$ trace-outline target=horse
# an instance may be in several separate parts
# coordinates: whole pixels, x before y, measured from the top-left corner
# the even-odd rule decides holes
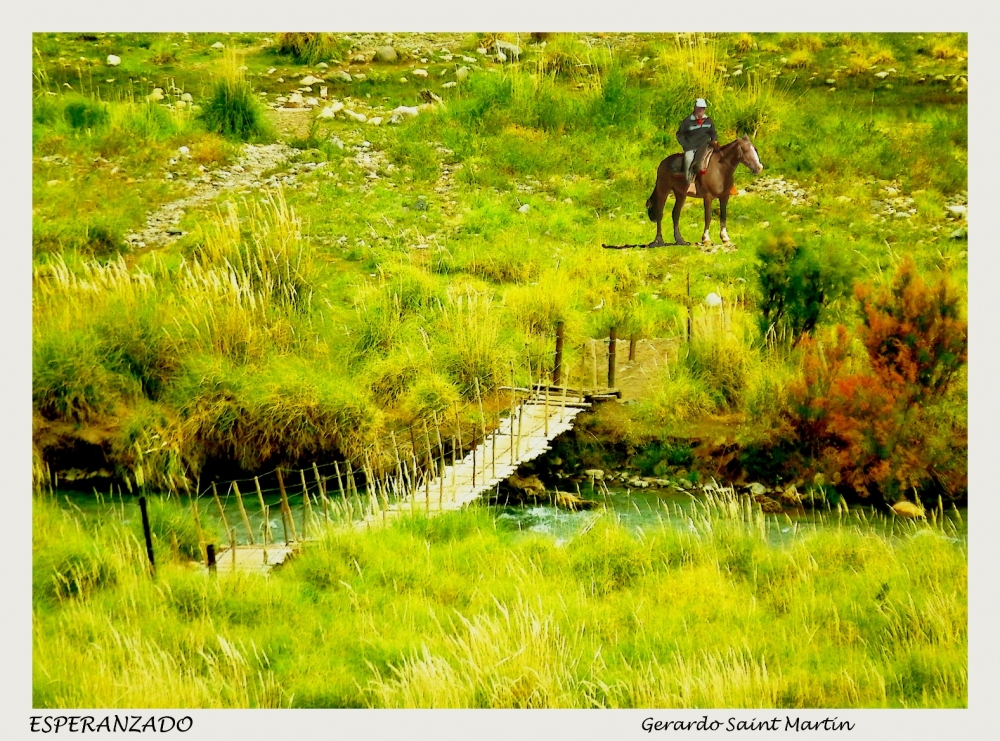
[[[755,174],[764,170],[755,148],[748,136],[744,136],[716,149],[704,175],[698,174],[694,180],[695,196],[704,199],[705,228],[701,243],[710,244],[709,230],[713,200],[718,199],[720,203],[721,238],[724,245],[730,242],[726,227],[727,204],[733,185],[733,173],[741,162]],[[648,247],[664,246],[661,225],[665,203],[670,192],[674,193],[675,203],[672,212],[674,244],[681,246],[691,244],[682,238],[679,228],[679,218],[688,193],[688,186],[683,169],[683,154],[678,153],[667,157],[658,165],[656,182],[653,192],[646,203],[647,216],[657,227],[655,240]]]

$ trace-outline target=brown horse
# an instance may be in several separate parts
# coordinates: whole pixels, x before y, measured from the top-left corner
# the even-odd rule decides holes
[[[718,198],[720,205],[721,239],[724,244],[730,242],[726,228],[727,203],[732,189],[734,172],[740,163],[744,164],[755,174],[761,172],[763,168],[755,148],[748,137],[744,136],[721,147],[715,151],[704,175],[697,175],[694,182],[696,190],[694,196],[704,199],[705,228],[701,243],[710,244],[709,230],[713,200]],[[681,236],[679,228],[679,218],[688,193],[688,186],[683,169],[683,154],[678,153],[665,158],[658,167],[656,183],[652,194],[646,203],[648,218],[657,225],[656,238],[648,247],[664,246],[661,228],[664,206],[669,194],[673,192],[675,199],[672,215],[675,245],[689,245]]]

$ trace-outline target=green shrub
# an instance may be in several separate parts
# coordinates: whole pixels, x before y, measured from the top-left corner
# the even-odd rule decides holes
[[[216,83],[211,95],[204,105],[201,118],[208,130],[219,133],[228,138],[246,141],[265,141],[274,136],[265,118],[264,108],[255,95],[249,82],[238,77],[227,77]]]
[[[337,41],[331,34],[319,32],[284,32],[277,35],[274,50],[281,55],[290,56],[299,63],[310,65],[329,59],[342,53],[346,50],[345,46]]]
[[[80,97],[69,100],[64,107],[64,117],[73,129],[95,129],[107,123],[110,117],[107,105],[101,102]]]
[[[761,295],[759,324],[762,334],[767,335],[784,327],[789,331],[793,344],[804,334],[810,334],[822,318],[824,310],[830,303],[849,294],[853,281],[853,269],[840,247],[824,241],[816,242],[803,241],[787,230],[780,229],[769,235],[757,249],[758,269],[758,285]]]

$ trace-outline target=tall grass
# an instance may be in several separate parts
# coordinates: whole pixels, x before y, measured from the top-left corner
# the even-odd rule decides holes
[[[224,71],[220,79],[216,82],[210,97],[203,106],[201,117],[207,129],[221,134],[229,138],[244,141],[266,141],[273,138],[274,132],[265,118],[264,107],[254,93],[252,87],[241,69],[239,56],[230,53],[226,58]]]
[[[149,579],[129,502],[114,506],[98,525],[84,525],[83,515],[60,512],[53,501],[35,499],[35,583],[64,584],[52,575],[65,574],[76,590],[36,589],[34,601],[34,702],[38,707],[270,707],[290,704],[299,707],[963,707],[966,703],[966,550],[948,516],[926,524],[891,524],[877,514],[829,512],[824,525],[796,530],[791,521],[764,516],[757,506],[728,490],[710,486],[706,498],[687,514],[664,510],[664,524],[635,533],[604,513],[564,546],[547,536],[508,530],[485,509],[409,519],[373,531],[333,528],[270,578],[248,575],[214,579],[186,570],[159,535],[157,580]],[[79,553],[75,568],[63,554]],[[771,542],[780,529],[784,545]]]

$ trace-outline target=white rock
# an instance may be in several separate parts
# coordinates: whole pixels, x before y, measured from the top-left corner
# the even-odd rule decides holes
[[[189,93],[183,93],[181,97],[181,100],[185,102],[189,103],[193,102],[193,96]]]
[[[288,96],[286,104],[288,106],[296,107],[296,106],[300,107],[304,105],[305,101],[304,97],[301,93],[295,92]]]
[[[358,81],[362,81],[366,79],[366,75],[363,73],[357,73],[353,75],[354,80]]]
[[[335,113],[331,107],[329,106],[323,108],[320,112],[318,116],[320,118],[326,119],[335,117]]]
[[[383,121],[383,117],[377,116],[368,120],[368,124],[376,126],[380,125]]]
[[[164,99],[163,89],[159,88],[155,88],[151,94],[147,96],[147,100],[155,102],[155,101],[159,101]]]
[[[178,148],[178,151],[181,155],[186,157],[190,155],[190,149],[186,146],[182,146]]]
[[[487,49],[482,47],[478,48],[477,47],[477,52],[481,55],[486,55],[487,53]]]
[[[605,475],[604,471],[600,469],[588,469],[583,471],[584,475],[592,477],[597,480],[603,480]]]
[[[272,67],[267,70],[266,74],[269,75],[273,74],[276,70],[277,69]]]
[[[530,204],[525,203],[518,210],[518,212],[523,213],[528,213],[530,210]]]
[[[459,82],[463,81],[468,78],[470,71],[468,67],[464,66],[457,68],[454,74]]]
[[[958,215],[966,215],[968,210],[967,206],[961,205],[953,205],[948,207],[948,210],[952,213]]]
[[[475,63],[478,61],[474,58],[470,57],[464,55],[461,57],[464,62],[469,63]]]
[[[890,74],[886,71],[881,71],[877,73],[874,76],[880,79],[885,79]]]
[[[304,86],[309,86],[325,81],[320,78],[313,77],[312,75],[308,75],[300,80],[300,84]]]
[[[722,298],[714,292],[710,292],[706,297],[705,302],[707,306],[712,307],[716,307],[721,306],[722,302]]]
[[[328,97],[328,87],[324,86],[320,86],[320,97],[324,99]]]
[[[408,81],[406,77],[402,77],[398,79],[400,83],[407,83]]]
[[[390,123],[397,123],[405,118],[414,118],[420,113],[419,108],[401,105],[392,111],[390,115]]]
[[[348,109],[345,109],[344,114],[347,118],[353,121],[360,123],[364,123],[367,121],[367,117],[363,114],[358,113]]]
[[[221,42],[215,42],[211,47],[211,48],[216,49],[224,49],[225,47],[223,43]]]
[[[321,62],[316,66],[321,69],[326,69],[330,66],[325,62]]]
[[[502,63],[507,61],[507,55],[502,52],[497,52],[494,58],[498,62]]]
[[[333,74],[334,78],[347,82],[351,82],[353,79],[349,73],[345,71],[339,71]]]
[[[413,70],[411,74],[417,77],[425,78],[429,76],[427,70],[420,68],[418,68]]]
[[[449,81],[451,82],[444,83],[441,88],[452,88],[456,87],[458,83],[454,81]]]
[[[106,62],[107,65],[112,67],[120,65],[121,61],[120,57],[112,54],[108,56]]]

